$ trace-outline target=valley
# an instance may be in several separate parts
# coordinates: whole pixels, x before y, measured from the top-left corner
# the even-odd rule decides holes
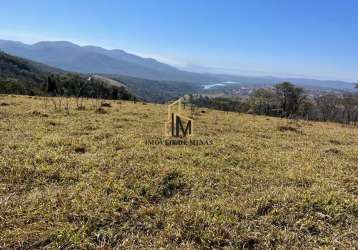
[[[160,62],[152,58],[146,58],[132,54],[120,49],[107,49],[96,46],[83,46],[67,41],[43,41],[32,44],[26,44],[21,42],[9,40],[0,40],[0,50],[6,53],[45,64],[70,72],[77,72],[83,74],[100,74],[116,76],[123,76],[154,81],[165,82],[188,83],[194,87],[205,84],[215,84],[223,82],[238,82],[245,85],[269,85],[271,86],[280,82],[288,81],[293,83],[302,87],[307,87],[337,89],[348,91],[354,90],[354,83],[335,80],[321,80],[305,78],[264,76],[245,75],[235,74],[214,74],[209,71],[199,73],[182,70],[168,64]]]

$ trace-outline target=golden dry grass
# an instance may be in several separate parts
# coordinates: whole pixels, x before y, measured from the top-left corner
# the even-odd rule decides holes
[[[111,101],[111,107],[105,107],[96,113],[90,100],[85,102],[86,110],[77,110],[72,99],[70,112],[55,111],[50,101],[46,104],[41,97],[0,96],[0,248],[9,249],[17,248],[24,249],[134,248],[211,249],[323,248],[353,249],[358,246],[358,128],[346,128],[336,124],[297,121],[207,110],[195,118],[195,138],[214,140],[214,145],[194,146],[145,145],[145,138],[162,138],[166,109],[164,105]]]

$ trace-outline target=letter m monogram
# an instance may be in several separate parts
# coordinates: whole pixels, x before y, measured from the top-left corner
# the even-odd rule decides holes
[[[183,137],[192,136],[193,134],[193,120],[189,118],[179,114],[181,110],[181,99],[179,99],[179,100],[168,106],[168,118],[169,118],[167,122],[165,122],[165,136],[179,137]],[[179,104],[178,113],[171,111],[171,109],[175,104]],[[168,128],[170,127],[170,133],[168,129]]]

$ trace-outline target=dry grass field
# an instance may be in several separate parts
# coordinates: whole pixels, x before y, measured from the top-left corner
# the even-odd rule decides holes
[[[352,127],[347,128],[337,124],[294,121],[269,117],[205,110],[195,117],[195,138],[213,140],[213,145],[185,146],[145,145],[145,140],[149,138],[162,138],[167,107],[163,105],[113,101],[106,101],[110,107],[104,107],[96,111],[92,100],[84,101],[85,109],[77,109],[74,100],[68,100],[70,111],[55,111],[52,101],[39,97],[15,96],[0,96],[0,249],[91,249],[95,248],[110,249],[273,249],[310,249],[314,248],[333,249],[353,249],[358,247],[358,128]]]

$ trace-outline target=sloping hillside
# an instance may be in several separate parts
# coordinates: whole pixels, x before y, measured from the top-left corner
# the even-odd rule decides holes
[[[183,82],[165,81],[161,81],[144,79],[125,76],[111,75],[107,75],[107,77],[116,81],[124,84],[134,93],[140,98],[147,101],[154,102],[164,102],[175,99],[179,97],[187,94],[196,93],[201,91],[201,87],[195,84]]]
[[[42,75],[50,73],[63,73],[64,71],[44,64],[37,62],[10,55],[6,53],[0,51],[1,69],[1,75],[16,76],[24,74],[25,75],[33,75],[37,73]]]
[[[44,95],[48,76],[55,74],[56,75],[63,75],[67,74],[66,80],[76,78],[79,82],[85,83],[90,75],[96,81],[105,83],[110,86],[121,88],[125,87],[127,91],[131,92],[141,99],[144,100],[154,102],[164,102],[183,95],[199,91],[200,87],[194,84],[180,82],[162,81],[157,81],[130,77],[126,76],[110,75],[106,76],[102,75],[68,74],[67,72],[39,63],[0,52],[0,93],[31,94]]]
[[[18,92],[29,93],[40,93],[43,86],[46,82],[48,76],[53,73],[62,73],[62,71],[48,66],[43,64],[27,60],[0,52],[0,87],[3,91],[1,92],[7,92],[11,93],[11,89],[18,90],[22,90]],[[8,87],[8,91],[4,90]]]
[[[84,97],[99,97],[109,99],[116,99],[120,98],[129,99],[134,99],[135,97],[129,90],[122,85],[112,84],[116,81],[99,77],[90,78],[88,75],[83,75],[74,73],[70,73],[59,70],[46,65],[10,55],[0,52],[0,93],[15,94],[44,95],[54,95]]]
[[[95,79],[96,79],[106,82],[111,85],[119,87],[127,87],[126,85],[121,82],[117,81],[107,77],[100,75],[92,75],[91,77]]]
[[[165,105],[113,101],[99,113],[93,109],[94,99],[84,102],[86,109],[78,110],[71,106],[69,114],[55,111],[51,104],[55,99],[48,99],[46,107],[43,98],[0,96],[0,248],[9,249],[56,249],[60,248],[75,249],[113,248],[120,249],[276,249],[355,249],[358,241],[358,129],[354,127],[343,127],[337,124],[296,121],[207,110],[202,110],[194,118],[195,140],[212,140],[211,145],[171,146],[145,144],[146,139],[162,139],[167,109]]]

